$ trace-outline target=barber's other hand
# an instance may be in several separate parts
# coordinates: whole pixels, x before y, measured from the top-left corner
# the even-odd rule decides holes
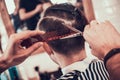
[[[112,24],[108,21],[107,21],[100,23],[96,23],[98,22],[94,20],[92,21],[91,22],[89,26],[88,24],[85,28],[84,33],[83,35],[85,39],[89,44],[94,53],[92,53],[100,59],[104,58],[104,57],[111,49],[116,48],[120,48],[120,35],[118,31],[117,33],[117,31]]]
[[[40,4],[36,6],[35,10],[38,14],[38,12],[42,12],[43,11],[42,4]]]
[[[3,56],[8,64],[10,66],[8,67],[13,66],[14,66],[21,63],[22,62],[28,57],[33,53],[31,52],[33,52],[41,46],[42,46],[42,42],[38,42],[34,44],[28,48],[24,49],[26,48],[24,48],[20,45],[22,41],[33,36],[39,35],[44,33],[45,32],[37,31],[25,31],[20,33],[14,34],[11,35],[9,40],[8,43],[6,50],[4,51],[4,55]]]

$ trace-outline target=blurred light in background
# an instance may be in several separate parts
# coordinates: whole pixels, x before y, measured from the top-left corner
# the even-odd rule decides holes
[[[73,4],[77,1],[75,0],[50,0],[53,1],[51,2],[55,4],[62,3],[69,2]]]
[[[93,6],[95,14],[96,19],[101,22],[102,21],[109,20],[111,23],[112,21],[112,23],[119,32],[120,32],[120,9],[119,11],[120,7],[119,3],[120,5],[120,0],[92,0],[93,4]]]
[[[9,14],[13,13],[14,9],[15,9],[14,0],[5,0],[8,11]]]
[[[69,0],[52,0],[50,1],[54,4],[60,3],[64,3],[68,1]]]
[[[14,0],[5,0],[9,14],[13,13],[13,12],[15,8],[14,4]],[[55,4],[68,2],[73,4],[77,1],[75,0],[51,0],[52,3]]]
[[[119,3],[120,5],[120,0],[92,0],[95,14],[96,19],[101,22],[102,21],[106,20],[110,20],[118,31],[120,32],[120,7]],[[34,70],[34,66],[36,66],[36,65],[40,67],[41,72],[46,70],[49,71],[53,71],[53,69],[57,69],[58,66],[52,62],[51,61],[49,57],[47,56],[49,55],[43,54],[38,54],[40,55],[35,55],[28,58],[23,64],[19,65],[19,67],[23,77],[24,77],[24,80],[27,80],[25,79],[26,75],[28,77],[32,77],[37,76],[34,74],[36,74]],[[15,8],[13,0],[5,0],[6,2],[7,7],[9,14],[13,13],[13,12]],[[51,0],[53,4],[63,3],[67,2],[71,2],[73,4],[77,1],[75,0]],[[3,26],[1,19],[0,22],[0,31],[2,34],[4,38],[5,36],[4,33],[5,35],[4,24]],[[2,46],[4,47],[7,42],[5,39],[1,40],[5,42],[1,42],[5,45]],[[49,67],[48,65],[49,63]]]

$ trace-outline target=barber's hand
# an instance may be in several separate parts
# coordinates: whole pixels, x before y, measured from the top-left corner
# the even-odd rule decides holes
[[[37,12],[42,12],[43,11],[42,4],[38,4],[35,9],[36,12],[39,13]]]
[[[91,25],[87,25],[85,28],[83,35],[85,39],[89,44],[94,53],[93,54],[99,58],[101,59],[104,58],[104,57],[111,49],[116,48],[120,48],[120,35],[114,27],[109,21],[107,21],[100,23],[96,23],[98,22],[94,20],[89,24]]]
[[[38,42],[34,44],[28,48],[24,49],[26,48],[24,48],[20,45],[22,41],[33,36],[39,35],[45,33],[43,32],[38,31],[34,30],[36,31],[24,31],[20,33],[13,34],[11,35],[9,40],[8,43],[8,44],[3,56],[8,64],[10,66],[14,66],[21,63],[22,62],[28,57],[32,54],[30,53],[32,53],[41,46],[42,46],[42,42]]]

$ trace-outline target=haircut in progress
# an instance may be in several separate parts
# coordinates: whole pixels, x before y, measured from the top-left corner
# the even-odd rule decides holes
[[[85,27],[88,23],[83,13],[76,8],[76,7],[71,4],[65,3],[61,3],[63,4],[57,4],[50,7],[46,10],[44,16],[43,15],[43,19],[40,20],[38,24],[39,30],[46,32],[44,33],[54,32],[54,31],[58,33],[59,34],[66,35],[66,33],[74,32],[74,34],[63,37],[59,39],[56,39],[48,41],[43,43],[43,46],[45,50],[52,60],[55,62],[62,68],[63,76],[56,80],[84,80],[82,79],[89,80],[93,79],[102,80],[109,80],[109,76],[106,70],[102,61],[100,61],[93,57],[91,59],[90,54],[85,51],[85,40],[83,37],[83,32]],[[101,76],[99,78],[99,75],[103,75]],[[76,74],[79,73],[79,75]],[[89,74],[88,72],[89,70]],[[74,35],[76,36],[73,36]],[[91,76],[92,75],[94,76]],[[90,76],[92,77],[89,77]],[[86,77],[88,78],[85,78]]]
[[[83,32],[85,25],[88,24],[88,23],[86,19],[82,13],[77,9],[73,6],[69,4],[64,3],[66,4],[62,5],[64,4],[55,5],[47,9],[44,15],[44,18],[42,19],[38,25],[40,30],[42,30],[46,32],[47,34],[47,32],[51,32],[55,31],[60,33],[61,35],[61,33],[65,34],[65,32],[71,30],[66,26],[74,27],[74,28]],[[77,36],[77,37],[66,39],[60,39],[47,42],[55,51],[62,53],[67,53],[65,54],[72,53],[74,51],[76,51],[80,50],[84,48],[84,41],[85,41],[83,37],[81,36]],[[64,46],[65,45],[67,46]]]

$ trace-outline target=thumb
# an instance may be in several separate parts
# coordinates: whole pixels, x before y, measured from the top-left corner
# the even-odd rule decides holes
[[[88,34],[90,27],[90,25],[86,25],[83,33],[83,36],[85,40],[88,38]]]
[[[32,53],[43,45],[43,42],[38,42],[34,44],[25,50],[26,54],[31,55]]]

